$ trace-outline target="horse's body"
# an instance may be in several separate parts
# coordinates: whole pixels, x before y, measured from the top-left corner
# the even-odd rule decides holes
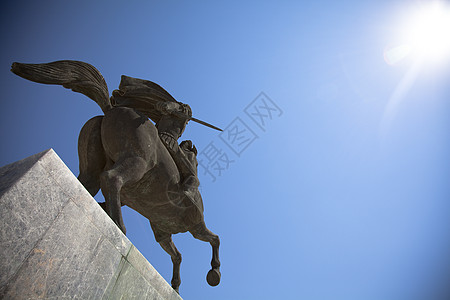
[[[119,227],[125,232],[121,214],[121,205],[127,205],[149,219],[157,241],[161,244],[162,248],[171,255],[174,266],[172,282],[173,288],[178,291],[180,283],[179,269],[181,261],[181,256],[172,241],[171,235],[176,233],[190,231],[194,237],[204,241],[210,242],[213,248],[212,270],[207,274],[208,284],[217,285],[220,279],[218,251],[219,243],[219,237],[207,229],[203,219],[203,207],[200,193],[196,196],[197,201],[192,201],[182,192],[180,182],[180,175],[176,165],[160,139],[156,127],[144,116],[132,108],[112,108],[102,116],[97,116],[88,121],[81,130],[79,139],[80,181],[93,196],[101,189],[105,197],[105,209]],[[184,150],[195,166],[197,163],[195,153],[187,149]]]
[[[156,102],[177,102],[170,94],[157,84],[149,81],[122,76],[124,89],[133,92],[131,98],[124,100],[133,100],[135,96],[145,96],[145,100],[125,107],[115,107],[111,101],[106,83],[99,71],[89,64],[78,61],[65,60],[42,64],[29,64],[13,63],[11,70],[16,74],[31,81],[47,84],[58,84],[87,96],[98,104],[105,116],[98,116],[91,119],[84,125],[80,133],[78,147],[80,170],[79,180],[93,197],[101,189],[106,201],[102,206],[111,218],[124,233],[126,232],[122,217],[121,206],[127,205],[149,219],[157,241],[173,260],[173,271],[172,286],[177,292],[180,284],[180,271],[181,256],[170,238],[172,234],[188,231],[196,238],[210,243],[213,249],[212,268],[207,275],[208,284],[215,286],[220,282],[220,264],[218,255],[219,237],[207,229],[204,222],[202,200],[198,189],[184,190],[181,183],[180,172],[173,158],[159,137],[157,128],[148,118],[157,119],[163,116],[153,109],[148,110],[148,100],[152,108]],[[197,173],[196,151],[189,140],[181,144],[179,154],[183,154],[192,168],[192,172]],[[118,96],[124,96],[124,90],[117,91]],[[181,120],[185,127],[187,120]],[[145,110],[150,115],[144,115]]]

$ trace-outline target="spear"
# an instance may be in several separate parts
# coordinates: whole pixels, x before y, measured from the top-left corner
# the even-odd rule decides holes
[[[189,120],[193,121],[208,127],[219,131],[223,131],[223,130],[215,126],[201,120],[191,117]]]
[[[219,131],[223,131],[222,129],[215,126],[206,122],[193,117],[190,117],[186,120],[196,122],[200,124],[208,127]],[[180,112],[174,111],[170,113],[173,114],[181,118],[186,118],[186,115]]]

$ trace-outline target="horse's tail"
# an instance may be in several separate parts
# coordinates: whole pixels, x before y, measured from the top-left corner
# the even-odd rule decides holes
[[[87,96],[98,104],[104,113],[112,108],[109,96],[107,85],[101,73],[93,66],[85,62],[69,60],[62,60],[48,63],[36,64],[26,64],[14,62],[11,67],[11,71],[17,75],[31,81],[46,84],[56,84],[71,89],[75,92],[81,93]]]

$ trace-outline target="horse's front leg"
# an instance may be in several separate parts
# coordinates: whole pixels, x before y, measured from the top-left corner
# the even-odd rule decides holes
[[[178,294],[179,292],[179,287],[181,283],[180,272],[180,267],[182,259],[182,257],[180,253],[175,246],[172,240],[171,236],[170,236],[158,242],[164,250],[170,255],[173,263],[173,274],[171,282],[172,287]]]
[[[213,286],[217,286],[220,282],[221,275],[220,270],[219,252],[220,240],[218,236],[210,231],[206,226],[204,221],[196,226],[190,231],[194,238],[204,241],[209,242],[212,247],[212,258],[211,263],[212,269],[208,272],[207,277],[207,281],[209,285]]]
[[[122,218],[121,207],[120,192],[124,184],[131,182],[136,182],[141,179],[148,169],[148,163],[143,159],[139,157],[127,157],[120,159],[113,165],[111,169],[104,172],[100,175],[100,186],[105,199],[105,205],[106,211],[111,218],[122,231],[126,235],[126,229]]]

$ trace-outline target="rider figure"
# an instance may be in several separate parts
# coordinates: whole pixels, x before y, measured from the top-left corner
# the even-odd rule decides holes
[[[193,166],[180,146],[177,141],[184,131],[187,124],[192,115],[192,111],[189,105],[178,102],[161,102],[156,103],[155,107],[162,115],[160,119],[155,123],[161,140],[169,152],[178,168],[180,173],[183,191],[189,198],[193,199],[195,196],[195,191],[199,185],[196,168],[198,166]],[[197,151],[194,146],[192,150],[197,154]]]
[[[177,141],[184,131],[186,126],[192,115],[192,111],[189,105],[176,101],[168,92],[158,85],[150,81],[126,76],[122,75],[121,82],[118,90],[113,91],[111,99],[113,106],[121,106],[133,108],[138,110],[155,122],[158,133],[161,140],[173,159],[179,171],[183,190],[185,195],[189,197],[196,204],[195,198],[198,191],[199,181],[197,177],[197,166],[192,164],[186,155],[185,151],[190,150],[197,154],[197,150],[193,147],[191,142],[186,141],[178,145]]]

